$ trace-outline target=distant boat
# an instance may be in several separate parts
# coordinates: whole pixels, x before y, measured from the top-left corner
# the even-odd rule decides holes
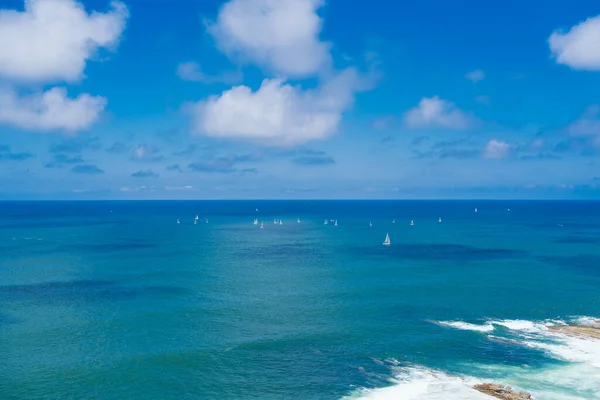
[[[260,210],[256,208],[255,211],[258,212]]]
[[[282,220],[279,220],[279,225],[283,225],[283,224]]]
[[[478,210],[476,207],[474,211],[476,214],[478,211]]]
[[[391,245],[390,236],[389,238],[389,233],[387,233],[384,242],[382,244],[385,246],[389,246]]]
[[[256,225],[258,224],[258,219],[254,219],[253,224]]]
[[[438,223],[441,223],[442,222],[442,218],[440,217],[439,216]]]
[[[414,226],[414,220],[411,220],[410,222],[410,226]]]
[[[509,211],[510,211],[510,207],[509,209],[506,210]]]
[[[276,219],[274,219],[273,223],[276,224],[278,223],[278,220]]]
[[[177,220],[177,224],[180,224],[180,220],[178,218]]]
[[[395,224],[396,222],[395,217],[392,221],[392,224]]]
[[[198,215],[196,215],[195,220],[198,220],[199,219]]]
[[[301,222],[299,217],[298,219],[297,217],[297,223],[300,223]]]
[[[326,225],[330,222],[326,219],[325,218],[324,225]]]
[[[260,229],[264,229],[264,224],[265,223],[261,222],[260,227]]]
[[[197,224],[197,220],[195,218],[194,220],[194,224]]]
[[[371,226],[373,226],[371,220],[369,223],[369,226],[373,227]]]
[[[338,224],[337,219],[334,224],[334,226],[338,226]]]

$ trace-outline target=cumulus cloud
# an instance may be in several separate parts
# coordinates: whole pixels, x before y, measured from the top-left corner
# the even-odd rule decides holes
[[[35,157],[35,155],[31,153],[27,152],[12,152],[9,146],[4,145],[0,145],[0,161],[24,161],[31,158]]]
[[[600,108],[597,104],[592,106],[588,107],[584,114],[580,118],[569,125],[566,129],[566,134],[573,136],[600,136],[600,121],[599,116],[600,112]]]
[[[336,132],[344,112],[352,106],[354,93],[364,88],[365,83],[354,69],[347,69],[317,89],[311,90],[303,90],[298,86],[293,86],[280,79],[265,79],[259,89],[255,91],[246,86],[237,86],[224,92],[219,96],[214,96],[193,105],[191,109],[194,120],[194,131],[213,137],[256,140],[273,145],[295,145],[328,137]]]
[[[290,77],[301,77],[310,76],[330,66],[331,62],[330,49],[331,45],[319,39],[322,24],[322,20],[317,12],[324,4],[324,0],[231,0],[221,7],[216,22],[208,24],[208,31],[214,38],[219,49],[231,58],[242,62],[255,64],[274,73]]]
[[[486,75],[485,75],[484,71],[480,70],[475,70],[470,72],[465,75],[466,78],[474,83],[476,83],[484,79]]]
[[[177,68],[177,75],[183,80],[199,82],[208,84],[213,83],[220,83],[233,84],[241,81],[243,77],[240,71],[226,72],[219,75],[208,75],[203,72],[199,64],[195,62],[185,62],[179,64]]]
[[[171,171],[183,172],[182,171],[182,169],[179,164],[174,164],[166,167],[166,170]]]
[[[129,14],[127,8],[123,3],[116,1],[111,2],[112,10],[106,13],[95,12],[88,14],[82,4],[74,0],[25,0],[25,11],[0,10],[0,74],[6,78],[22,81],[44,82],[59,81],[75,81],[82,78],[87,60],[93,57],[100,48],[114,48],[123,31]]]
[[[514,148],[511,144],[495,139],[491,139],[484,148],[482,155],[486,158],[499,159],[504,158],[510,154]]]
[[[303,156],[292,159],[292,163],[299,165],[310,166],[319,166],[330,165],[335,164],[335,159],[331,156],[315,155],[313,156]]]
[[[136,147],[133,151],[131,157],[133,160],[144,161],[159,161],[163,159],[163,156],[159,154],[160,150],[153,146],[143,144]]]
[[[82,165],[77,165],[71,168],[71,172],[79,174],[102,174],[105,172],[97,166],[96,165],[88,164],[84,164]]]
[[[0,90],[0,123],[14,125],[24,129],[41,131],[56,130],[63,130],[72,132],[88,128],[100,119],[100,114],[106,106],[106,99],[99,96],[91,96],[87,94],[82,94],[75,98],[69,98],[65,89],[56,87],[47,91],[20,97],[13,90]]]
[[[459,109],[452,103],[437,96],[429,98],[423,98],[416,107],[412,108],[404,114],[404,122],[405,126],[411,129],[438,128],[453,129],[457,130],[470,128],[474,122],[472,117]]]
[[[151,170],[140,170],[136,172],[131,174],[132,177],[141,178],[146,178],[150,177],[155,178],[159,176],[159,174],[154,172]]]
[[[570,68],[580,70],[600,70],[600,15],[588,19],[572,27],[566,32],[556,31],[552,33],[548,40],[551,52],[557,63],[569,66]]]
[[[85,162],[81,155],[70,156],[66,154],[55,154],[53,160],[45,164],[45,168],[61,168],[67,165],[75,164],[79,164]]]

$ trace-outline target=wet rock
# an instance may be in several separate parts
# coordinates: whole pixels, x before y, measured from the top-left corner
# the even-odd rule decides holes
[[[600,324],[596,323],[588,325],[575,325],[555,326],[551,326],[547,328],[550,330],[559,333],[567,335],[574,336],[582,338],[600,339]]]
[[[510,387],[497,384],[488,383],[484,383],[473,386],[474,389],[480,392],[499,399],[506,400],[528,400],[533,399],[530,393],[524,392],[517,392],[511,389]]]

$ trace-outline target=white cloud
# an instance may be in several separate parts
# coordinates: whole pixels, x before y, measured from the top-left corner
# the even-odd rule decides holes
[[[319,39],[322,24],[322,20],[317,12],[324,4],[324,0],[231,0],[221,7],[216,22],[208,25],[208,31],[215,39],[220,50],[230,57],[240,61],[255,64],[276,74],[288,77],[301,77],[313,75],[323,70],[327,70],[331,63],[330,44]]]
[[[474,83],[476,83],[484,79],[486,75],[485,74],[482,70],[475,70],[470,72],[465,75],[466,79],[470,80]]]
[[[107,103],[104,97],[82,94],[75,98],[69,98],[65,89],[56,87],[47,91],[20,97],[13,90],[0,90],[0,123],[11,124],[24,129],[35,130],[64,130],[72,132],[88,128],[98,120]]]
[[[194,104],[191,108],[194,118],[195,131],[212,137],[233,138],[256,140],[273,145],[295,145],[328,137],[336,132],[344,112],[352,106],[354,93],[366,89],[368,83],[360,78],[354,69],[346,69],[315,90],[303,90],[297,86],[293,86],[280,79],[265,79],[257,92],[242,84],[209,99]]]
[[[600,118],[599,120],[600,107],[595,105],[589,107],[586,111],[580,118],[569,125],[566,129],[566,134],[573,136],[600,136]]]
[[[138,186],[136,187],[121,187],[119,190],[122,192],[130,193],[147,192],[152,192],[156,190],[156,186]]]
[[[165,190],[170,191],[181,191],[192,190],[194,186],[188,185],[185,186],[165,186]]]
[[[195,62],[185,62],[179,64],[177,68],[177,75],[183,80],[200,82],[209,84],[212,83],[225,83],[232,84],[242,80],[242,75],[240,71],[227,72],[214,76],[208,75],[203,72],[199,64]]]
[[[600,70],[600,16],[596,16],[588,19],[572,27],[565,33],[558,31],[553,32],[548,40],[550,49],[558,64],[564,64],[574,69],[583,70]]]
[[[486,158],[499,159],[504,158],[511,153],[514,148],[511,144],[495,139],[491,139],[486,145],[483,151],[482,155]]]
[[[0,10],[0,74],[6,78],[22,81],[44,82],[55,81],[75,81],[82,78],[86,61],[95,55],[98,48],[111,48],[116,45],[128,19],[128,10],[123,3],[115,1],[111,3],[113,9],[106,13],[93,12],[88,15],[83,6],[74,0],[25,0],[25,11]]]
[[[412,108],[404,114],[404,122],[407,127],[413,129],[420,129],[432,127],[451,129],[466,129],[473,125],[473,121],[472,117],[460,110],[452,103],[446,100],[441,99],[437,96],[430,98],[423,98],[416,107]]]

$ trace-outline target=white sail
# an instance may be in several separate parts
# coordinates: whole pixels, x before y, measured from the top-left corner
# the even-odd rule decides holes
[[[279,225],[282,225],[283,224],[282,220],[279,220]]]
[[[195,218],[194,223],[195,224],[197,224],[197,220]]]
[[[196,215],[195,220],[198,220],[199,219],[198,215]]]
[[[410,222],[410,226],[414,226],[414,220],[411,220]]]
[[[276,224],[278,223],[277,219],[274,219],[273,223]]]
[[[260,227],[260,229],[264,229],[264,224],[265,223],[261,222]]]
[[[371,226],[373,226],[371,220],[369,223],[369,226],[373,227]]]
[[[395,224],[396,222],[395,217],[392,221],[392,224]]]
[[[441,223],[442,222],[442,218],[440,217],[439,216],[438,223]]]
[[[325,225],[327,225],[329,223],[327,219],[325,219],[324,224]]]
[[[180,220],[178,218],[177,220],[177,224],[180,224]]]
[[[253,224],[256,225],[258,224],[258,219],[254,219]]]
[[[474,211],[476,214],[478,211],[478,210],[476,207]]]
[[[297,217],[297,222],[300,223],[301,222],[299,217],[298,219]]]
[[[334,226],[338,226],[338,224],[337,219],[334,224]]]
[[[383,245],[386,246],[390,246],[391,242],[390,239],[389,234],[390,233],[386,234],[385,241],[384,239]]]

